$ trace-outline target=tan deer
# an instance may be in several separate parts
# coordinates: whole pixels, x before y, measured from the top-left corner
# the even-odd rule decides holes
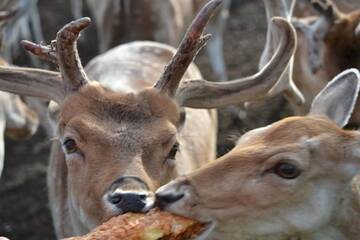
[[[360,10],[354,10],[346,14],[340,11],[331,1],[325,0],[309,1],[315,10],[319,13],[319,17],[301,18],[297,19],[294,23],[298,33],[299,43],[298,49],[296,56],[293,76],[295,83],[303,94],[306,100],[304,105],[295,109],[297,113],[304,113],[309,110],[312,101],[316,95],[335,75],[348,68],[360,68]],[[350,122],[356,125],[360,123],[360,107],[357,103],[354,113]]]
[[[360,68],[360,9],[356,11],[356,1],[353,2],[354,6],[354,10],[348,13],[341,12],[331,0],[303,0],[307,5],[312,7],[318,14],[318,16],[308,17],[292,18],[292,21],[297,31],[298,43],[296,52],[293,63],[293,67],[284,82],[286,84],[280,84],[267,94],[270,97],[282,93],[289,101],[295,113],[301,115],[305,114],[309,111],[312,101],[321,90],[332,78],[342,71],[349,68]],[[283,0],[264,0],[265,10],[266,8],[268,23],[273,16],[286,16],[291,18],[293,8],[289,8]],[[261,66],[267,61],[274,51],[274,42],[269,41],[264,51],[262,57]],[[349,123],[356,126],[360,123],[360,105],[357,104],[351,119]],[[288,93],[300,93],[293,96]],[[301,1],[292,0],[293,3]]]
[[[157,190],[156,195],[158,205],[169,211],[213,224],[209,239],[226,240],[254,240],[295,240],[353,240],[358,239],[360,232],[360,179],[358,174],[360,170],[360,133],[356,131],[346,131],[341,128],[347,124],[356,102],[360,86],[360,73],[355,69],[342,72],[322,90],[313,101],[310,112],[307,116],[289,117],[262,128],[252,130],[240,137],[235,148],[227,154],[191,173],[175,180]]]
[[[253,76],[224,83],[214,83],[205,81],[195,66],[190,64],[198,51],[210,37],[201,35],[208,20],[222,1],[214,0],[204,6],[191,25],[177,51],[168,45],[152,42],[137,42],[121,45],[92,60],[84,71],[77,52],[76,44],[80,31],[90,24],[88,17],[68,24],[58,32],[56,42],[50,47],[24,42],[26,48],[42,58],[58,63],[60,73],[31,68],[5,67],[0,68],[0,89],[7,91],[50,99],[58,103],[57,112],[58,141],[53,144],[48,175],[48,181],[50,204],[56,232],[59,238],[86,233],[97,225],[113,216],[128,212],[144,212],[154,203],[154,190],[177,176],[188,173],[215,158],[216,128],[215,111],[200,110],[185,107],[204,106],[213,107],[241,101],[248,99],[255,100],[275,84],[293,54],[296,40],[293,28],[286,20],[279,18],[273,20],[281,37],[278,50],[270,62],[258,73]],[[182,78],[187,79],[181,83],[178,87]]]
[[[5,142],[4,135],[14,139],[18,139],[18,140],[27,138],[31,136],[36,132],[39,122],[37,114],[26,105],[19,96],[5,92],[0,92],[0,177],[2,172],[4,163],[5,146]],[[0,47],[2,40],[2,29],[5,24],[10,19],[15,15],[15,10],[13,11],[0,11]],[[0,66],[8,66],[8,63],[4,59],[0,57]]]
[[[139,0],[135,1],[129,0],[109,0],[105,1],[91,0],[86,0],[85,2],[89,9],[96,25],[98,36],[98,43],[100,52],[104,52],[117,45],[137,40],[150,40],[168,44],[172,46],[177,46],[196,13],[209,1],[207,0]],[[209,59],[215,74],[219,80],[227,80],[226,70],[222,48],[223,48],[223,32],[225,31],[226,23],[228,17],[231,0],[224,0],[223,5],[208,27],[208,31],[213,35],[213,40],[206,46],[210,59]],[[83,0],[71,0],[73,15],[79,18],[82,14]]]
[[[305,0],[298,0],[296,6],[294,10],[294,16],[299,17],[305,17],[317,15],[317,12],[310,6],[309,5]],[[331,0],[341,12],[345,13],[349,13],[355,10],[360,8],[360,1],[356,0]]]

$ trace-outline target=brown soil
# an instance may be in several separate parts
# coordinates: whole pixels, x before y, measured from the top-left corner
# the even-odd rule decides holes
[[[47,201],[46,178],[47,161],[49,152],[50,140],[45,137],[44,133],[40,131],[30,140],[19,142],[7,140],[6,147],[6,156],[4,173],[0,181],[0,236],[6,236],[14,240],[55,239]],[[234,0],[226,30],[224,48],[226,59],[227,68],[230,79],[248,75],[256,72],[258,60],[264,44],[266,28],[264,12],[261,0],[247,1]],[[237,106],[240,118],[230,114],[228,109],[220,111],[219,154],[223,154],[233,146],[233,140],[243,132],[275,120],[279,117],[279,111],[272,111],[277,108],[282,109],[283,101],[279,99],[273,102],[272,107],[266,106],[250,114],[246,114],[241,107]],[[71,19],[69,8],[69,0],[40,0],[40,9],[44,33],[47,43],[54,37],[58,29]],[[85,63],[96,54],[96,38],[93,38],[91,43],[84,46],[80,43],[80,54]],[[197,60],[198,64],[204,76],[214,81],[211,69],[205,54],[201,54]],[[24,62],[22,58],[18,60],[18,64]],[[93,30],[89,30],[93,36]]]

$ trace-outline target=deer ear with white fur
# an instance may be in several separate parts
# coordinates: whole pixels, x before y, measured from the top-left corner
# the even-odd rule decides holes
[[[360,86],[360,72],[356,69],[348,69],[339,74],[331,81],[327,85],[315,98],[313,102],[310,110],[309,115],[318,115],[325,116],[335,122],[338,126],[343,127],[347,124],[350,118],[357,100],[359,90]]]

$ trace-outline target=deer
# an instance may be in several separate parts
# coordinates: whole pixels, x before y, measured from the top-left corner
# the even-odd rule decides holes
[[[9,137],[13,139],[18,140],[26,139],[30,137],[35,133],[37,129],[39,124],[39,120],[37,114],[30,108],[26,105],[20,96],[12,94],[5,92],[0,92],[0,160],[0,178],[4,167],[5,147],[5,136]],[[16,10],[10,11],[0,11],[0,47],[2,40],[2,29],[8,20],[14,17]],[[7,66],[9,65],[6,60],[0,57],[0,66]]]
[[[355,107],[360,86],[360,72],[356,69],[348,69],[339,74],[315,97],[308,115],[287,117],[267,126],[251,130],[240,137],[235,147],[228,153],[216,160],[205,165],[189,174],[182,176],[159,188],[156,192],[156,205],[167,211],[195,219],[208,224],[210,229],[203,234],[210,239],[234,240],[263,239],[289,240],[294,239],[308,240],[329,239],[357,239],[360,233],[360,197],[360,156],[359,152],[360,136],[359,131],[342,129],[348,122]]]
[[[268,24],[270,24],[271,17],[278,16],[286,17],[291,20],[296,30],[298,41],[297,50],[287,75],[283,75],[283,80],[278,83],[268,94],[267,98],[279,95],[284,96],[289,102],[291,108],[296,115],[304,115],[309,111],[312,101],[321,90],[332,78],[342,71],[349,68],[359,68],[360,39],[357,33],[360,28],[360,10],[354,10],[347,13],[342,12],[331,0],[315,0],[291,1],[291,3],[280,0],[264,1]],[[318,16],[306,17],[294,17],[294,10],[298,3],[305,3],[318,13]],[[275,49],[274,44],[276,43],[275,38],[268,38],[261,59],[259,63],[259,67],[263,66],[269,59],[272,55]],[[349,126],[357,127],[360,120],[360,113],[359,104],[357,104],[354,111],[352,118],[349,122]],[[272,34],[269,27],[267,35]],[[247,103],[247,106],[255,106],[257,105]],[[343,10],[347,9],[339,3]]]
[[[123,43],[136,40],[150,40],[165,43],[174,46],[178,45],[187,27],[195,15],[208,0],[155,0],[150,1],[146,0],[137,1],[125,0],[98,1],[94,0],[86,0],[85,2],[88,7],[95,22],[98,35],[99,51],[104,52],[109,49]],[[220,10],[208,27],[208,31],[213,34],[213,40],[209,42],[206,48],[216,79],[224,81],[227,80],[226,68],[222,49],[223,45],[223,32],[225,31],[231,0],[225,0]],[[77,18],[82,17],[83,0],[71,0],[73,15]]]
[[[332,2],[341,12],[345,13],[349,13],[355,10],[356,9],[360,8],[360,3],[359,1],[347,0],[332,0]],[[297,2],[296,7],[294,10],[294,16],[299,17],[308,17],[316,15],[318,13],[310,6],[304,0],[303,2],[302,0]]]
[[[56,122],[57,132],[57,139],[53,142],[48,171],[49,202],[57,238],[84,234],[111,217],[128,212],[145,212],[153,205],[155,190],[177,176],[189,173],[215,158],[216,132],[217,122],[214,107],[248,99],[256,100],[274,84],[282,74],[287,63],[294,53],[296,38],[294,30],[289,22],[281,18],[274,18],[274,25],[281,36],[278,49],[268,64],[260,71],[254,75],[225,82],[209,82],[204,80],[196,66],[191,63],[198,52],[209,39],[209,35],[202,34],[207,22],[223,1],[212,0],[202,8],[191,24],[177,50],[167,45],[155,42],[139,41],[121,45],[91,60],[84,70],[77,49],[77,41],[81,32],[90,24],[90,18],[82,18],[65,25],[58,33],[55,41],[49,46],[32,43],[28,41],[23,42],[24,47],[42,59],[58,64],[60,72],[34,68],[14,67],[0,67],[0,90],[48,99],[52,101],[49,109]],[[208,109],[195,109],[206,105]]]
[[[14,56],[18,56],[21,49],[16,43],[20,42],[20,39],[31,39],[36,42],[40,42],[44,39],[41,26],[40,19],[39,11],[37,5],[39,0],[2,0],[0,3],[0,9],[11,12],[14,8],[17,12],[14,12],[14,16],[8,22],[6,26],[3,31],[3,37],[2,54],[3,58],[9,62],[13,61]],[[35,58],[32,58],[33,64],[35,64]]]
[[[304,113],[309,109],[312,101],[318,92],[338,73],[348,68],[360,68],[360,60],[358,56],[360,52],[359,44],[360,40],[358,33],[360,20],[360,10],[354,10],[348,13],[344,13],[339,10],[333,2],[326,0],[319,1],[309,1],[312,7],[318,12],[319,16],[310,18],[298,18],[293,21],[298,33],[299,44],[295,62],[293,79],[295,83],[303,94],[306,100],[304,105],[293,109],[298,113]],[[356,126],[360,120],[360,115],[359,104],[357,104],[351,119],[350,124]]]

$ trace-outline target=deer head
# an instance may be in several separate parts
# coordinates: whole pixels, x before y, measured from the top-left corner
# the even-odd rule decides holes
[[[26,48],[42,58],[58,63],[60,73],[36,69],[13,67],[0,67],[0,89],[12,92],[41,97],[56,101],[59,105],[57,121],[59,142],[62,148],[58,156],[59,161],[65,161],[64,172],[66,176],[66,191],[69,196],[67,204],[74,209],[73,213],[81,217],[81,225],[88,230],[109,217],[129,211],[146,211],[153,202],[153,192],[161,185],[169,181],[170,177],[176,176],[176,165],[181,164],[177,150],[178,145],[182,146],[182,141],[178,144],[176,135],[186,121],[182,116],[182,107],[206,107],[211,108],[240,101],[249,98],[253,99],[263,94],[277,81],[294,51],[295,41],[294,28],[285,20],[277,17],[273,20],[281,36],[279,47],[274,56],[261,72],[246,78],[220,84],[198,79],[185,81],[179,86],[180,81],[189,65],[199,50],[210,37],[201,35],[210,17],[222,1],[214,0],[208,3],[199,13],[189,28],[176,53],[166,67],[163,74],[154,86],[131,93],[115,92],[94,81],[90,81],[83,70],[76,48],[76,42],[81,30],[91,23],[87,17],[68,24],[58,32],[56,42],[50,47],[24,42]]]
[[[329,239],[339,235],[337,239],[354,239],[336,227],[347,225],[339,220],[350,219],[349,212],[345,211],[344,203],[352,197],[345,194],[350,188],[350,182],[360,169],[359,151],[360,135],[358,131],[347,131],[342,129],[349,119],[357,98],[360,84],[360,76],[357,70],[353,69],[342,72],[322,90],[313,102],[310,113],[306,116],[285,118],[268,126],[250,131],[241,137],[232,151],[215,161],[185,176],[175,180],[157,190],[156,195],[158,204],[166,210],[203,221],[216,223],[214,236],[222,236],[218,239],[291,239],[295,237],[303,239]],[[354,228],[359,233],[358,225]],[[350,221],[348,227],[355,223]],[[354,201],[358,203],[358,197]]]

